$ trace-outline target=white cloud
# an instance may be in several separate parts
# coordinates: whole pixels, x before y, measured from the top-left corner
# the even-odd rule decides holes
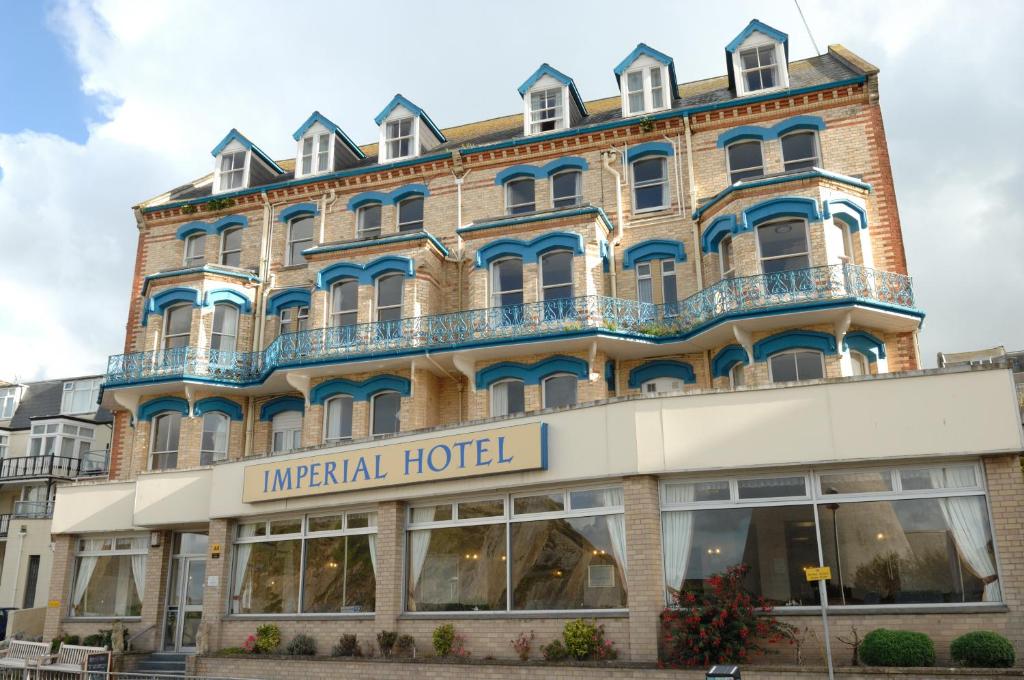
[[[811,56],[810,43],[792,4],[748,0],[725,7],[668,3],[625,14],[620,1],[598,0],[583,14],[576,5],[524,0],[514,13],[485,2],[399,3],[387,10],[367,3],[307,2],[156,2],[68,0],[54,9],[52,19],[82,70],[82,89],[101,98],[109,120],[91,126],[85,144],[33,132],[0,136],[0,376],[40,377],[103,370],[107,355],[121,351],[137,235],[130,205],[211,171],[209,151],[230,127],[238,127],[277,158],[295,153],[290,133],[314,108],[325,112],[359,142],[375,138],[372,118],[396,90],[424,106],[441,126],[515,112],[521,104],[514,88],[543,60],[573,75],[587,99],[614,94],[613,65],[641,39],[675,56],[681,81],[723,73],[722,48],[753,15],[790,33],[792,59]],[[1024,95],[1014,86],[1024,68],[1024,52],[1000,48],[1015,43],[1024,5],[1010,3],[919,2],[807,3],[803,7],[820,46],[839,41],[882,67],[882,100],[911,268],[921,303],[930,315],[922,341],[926,363],[938,349],[956,350],[1002,343],[1024,347],[1024,327],[1011,302],[1022,282],[1017,256],[1024,244],[1024,220],[1013,203],[1023,180],[1021,142],[1013,133],[1024,108]]]

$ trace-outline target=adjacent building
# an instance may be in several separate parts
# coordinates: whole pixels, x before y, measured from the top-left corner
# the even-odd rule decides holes
[[[58,486],[83,478],[106,477],[113,418],[109,412],[97,405],[103,376],[81,377],[21,383],[0,382],[0,609],[6,617],[6,637],[18,633],[31,637],[42,634],[53,555],[50,533],[54,497]]]
[[[655,659],[658,612],[680,588],[704,588],[711,576],[738,562],[751,566],[747,585],[792,616],[815,614],[822,603],[803,570],[822,563],[833,567],[828,603],[845,624],[924,627],[941,641],[965,628],[1001,629],[1021,645],[1023,585],[1015,567],[1024,547],[1009,515],[1021,492],[1021,430],[1009,371],[983,366],[921,372],[917,336],[923,319],[909,278],[881,112],[878,69],[839,44],[818,57],[791,61],[786,33],[753,20],[726,46],[722,77],[681,83],[686,64],[642,43],[608,69],[613,97],[588,101],[568,74],[546,63],[523,76],[520,113],[442,129],[421,106],[432,99],[425,81],[412,99],[397,94],[376,116],[377,142],[359,146],[330,118],[315,111],[294,130],[295,157],[276,161],[236,129],[212,149],[212,173],[136,206],[138,250],[124,353],[110,357],[101,402],[115,414],[109,480],[59,487],[53,525],[55,551],[45,634],[86,633],[123,621],[139,648],[185,652],[239,645],[262,621],[317,636],[322,650],[350,631],[369,641],[379,629],[408,633],[427,649],[433,627],[454,620],[475,655],[512,656],[508,641],[523,629],[553,639],[568,617],[598,618],[627,659]]]

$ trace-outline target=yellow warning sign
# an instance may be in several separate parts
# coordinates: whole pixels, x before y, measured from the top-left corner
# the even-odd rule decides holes
[[[807,581],[811,582],[823,580],[830,580],[832,577],[831,572],[831,568],[827,566],[820,567],[813,567],[805,568],[805,573]]]

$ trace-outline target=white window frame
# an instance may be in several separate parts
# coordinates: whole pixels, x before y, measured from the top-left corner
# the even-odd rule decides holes
[[[561,208],[564,209],[579,206],[583,203],[582,190],[582,171],[575,169],[570,169],[554,173],[549,179],[551,198],[551,204],[553,208]],[[555,182],[556,178],[568,175],[575,175],[575,193],[571,196],[555,197]],[[565,201],[570,199],[574,202],[570,204],[558,206],[555,201]]]
[[[351,395],[345,394],[337,394],[325,400],[323,408],[324,414],[322,442],[327,443],[349,442],[353,439],[354,423],[354,406],[355,400]],[[329,437],[330,423],[329,419],[332,402],[341,402],[346,400],[349,404],[350,414],[349,422],[350,430],[347,436],[341,436],[334,438]]]
[[[788,71],[784,49],[781,43],[769,39],[765,40],[748,41],[733,52],[734,73],[736,74],[736,87],[738,95],[769,92],[788,87]],[[760,54],[758,51],[758,66],[750,69],[744,69],[742,55],[751,51],[759,50],[767,46],[772,46],[774,54],[775,86],[752,89],[748,88],[746,74],[751,71],[762,71],[772,68],[761,64]]]
[[[638,302],[651,304],[655,303],[654,294],[652,266],[650,261],[636,263],[635,267],[637,280],[637,298]],[[642,282],[647,282],[650,293],[650,300],[644,301],[641,296]]]
[[[735,278],[736,274],[735,253],[734,247],[735,243],[732,235],[727,235],[719,242],[719,260],[721,280]],[[726,269],[727,259],[729,267]]]
[[[423,231],[425,227],[425,197],[418,195],[408,197],[398,202],[395,209],[396,229],[399,233],[409,233]],[[422,206],[421,213],[422,217],[418,220],[410,220],[402,223],[402,207],[415,201],[419,201]]]
[[[547,384],[553,379],[564,377],[571,377],[575,382],[575,396],[574,403],[567,408],[572,408],[579,405],[579,378],[575,374],[564,372],[558,372],[545,376],[541,381],[541,392],[542,408],[547,409],[547,396],[546,392]]]
[[[0,388],[0,419],[5,420],[13,418],[19,404],[21,395],[21,387],[16,385],[3,388]]]
[[[218,261],[221,266],[229,266],[242,267],[242,261],[241,257],[242,249],[242,242],[240,237],[238,249],[227,250],[227,238],[229,234],[237,233],[243,237],[242,227],[233,227],[223,231],[220,236],[219,243],[219,254]],[[239,262],[238,265],[229,265],[225,263],[225,257],[230,254],[238,253]]]
[[[148,461],[148,470],[152,471],[177,469],[177,459],[180,453],[181,447],[181,430],[184,418],[180,413],[173,411],[169,411],[156,414],[151,420],[150,439]],[[162,420],[175,417],[176,415],[178,419],[178,440],[174,449],[156,450],[156,438],[158,431],[158,423]],[[170,457],[170,453],[174,455],[175,461],[175,466],[167,466],[155,467],[154,464],[157,456],[161,456],[161,459]]]
[[[730,185],[761,178],[765,176],[764,148],[764,144],[761,140],[753,139],[741,139],[727,145],[725,149],[725,153],[728,179]],[[756,144],[759,148],[761,160],[760,164],[741,168],[733,168],[731,161],[730,150],[738,145]],[[759,175],[737,179],[733,179],[733,172],[748,172],[756,169],[760,171]]]
[[[313,176],[329,172],[333,169],[334,145],[334,133],[322,130],[303,136],[298,143],[296,165],[296,177],[304,177]],[[326,151],[326,164],[322,170],[319,166],[319,161]],[[309,154],[305,153],[305,144],[308,139],[311,143]],[[308,158],[311,166],[309,171],[304,171],[304,164]],[[326,149],[320,149],[321,141],[326,138]]]
[[[663,395],[686,391],[686,383],[682,380],[677,378],[666,376],[660,376],[643,382],[640,386],[641,395]],[[664,381],[678,382],[681,386],[678,388],[662,389],[658,389],[659,383],[664,385]],[[648,389],[653,386],[656,389]]]
[[[408,115],[383,121],[381,128],[381,141],[380,146],[384,160],[392,161],[419,156],[419,129],[420,125],[419,116],[415,115]],[[391,155],[391,144],[405,139],[409,139],[409,153],[404,155]],[[409,134],[401,135],[401,124],[408,120],[410,125]],[[389,136],[389,125],[396,125],[399,133],[396,137]]]
[[[393,324],[402,318],[402,310],[404,302],[405,292],[405,287],[404,274],[397,273],[380,276],[374,280],[374,303],[373,307],[374,317],[374,321],[381,322],[380,315],[381,310],[399,309],[399,314],[398,319],[390,320]],[[397,277],[401,278],[401,285],[399,289],[400,292],[399,301],[395,304],[380,305],[380,285],[381,281],[388,280]]]
[[[82,380],[68,381],[64,382],[62,394],[61,409],[61,414],[74,414],[91,413],[95,412],[98,408],[97,402],[99,397],[100,386],[103,382],[103,378],[92,378]],[[87,392],[91,395],[88,401],[89,407],[84,410],[76,410],[72,408],[74,401],[75,393]]]
[[[7,457],[8,450],[9,444],[9,435],[4,432],[0,432],[0,460],[1,460]]]
[[[251,154],[249,150],[236,148],[234,149],[228,149],[221,153],[216,159],[215,173],[216,187],[215,193],[222,193],[230,191],[235,191],[247,188],[249,183],[251,159]],[[241,168],[235,167],[234,160],[232,160],[232,170],[225,172],[223,168],[224,159],[230,156],[233,159],[237,157],[237,154],[243,154],[243,162]],[[238,186],[228,187],[224,187],[224,181],[225,175],[233,175],[236,173],[241,173],[241,181]]]
[[[757,225],[754,230],[755,243],[758,261],[758,265],[762,273],[765,275],[764,262],[773,260],[794,258],[802,255],[807,257],[808,267],[812,266],[811,262],[809,225],[806,219],[793,217],[776,220]],[[786,222],[798,222],[803,226],[806,250],[796,253],[765,257],[761,252],[760,233],[760,229],[771,227]],[[798,270],[786,270],[789,271],[800,271]]]
[[[106,534],[95,536],[91,535],[75,539],[73,557],[71,561],[73,568],[72,588],[78,588],[77,583],[79,568],[79,559],[83,557],[102,557],[130,555],[135,556],[148,556],[148,536],[144,534]],[[67,618],[77,621],[108,621],[109,617],[99,616],[77,616],[73,613],[74,604],[69,601],[67,611]],[[86,550],[81,548],[83,540],[97,540],[110,541],[110,549]],[[123,621],[138,621],[142,616],[117,615],[113,618]],[[141,547],[117,548],[117,540],[128,540],[133,544]]]
[[[671,206],[671,198],[669,194],[669,178],[667,157],[659,156],[646,156],[634,160],[630,165],[630,179],[632,186],[632,214],[641,214],[665,210]],[[660,162],[663,171],[661,180],[646,180],[638,183],[635,179],[635,168],[638,163],[655,160]],[[662,185],[662,201],[661,205],[637,209],[637,190],[643,188]]]
[[[309,309],[309,305],[301,305],[301,306],[282,308],[280,314],[280,327],[279,334],[294,332],[300,332],[308,329]],[[294,323],[295,323],[295,330],[285,330]]]
[[[527,134],[532,135],[560,130],[567,128],[567,110],[564,86],[551,86],[553,87],[538,88],[530,91],[526,94],[528,113],[528,127]],[[546,97],[554,93],[554,104],[537,107],[534,98],[540,96]],[[545,118],[538,118],[539,113],[553,111],[555,115]],[[549,130],[540,129],[547,121],[552,121],[554,126]]]
[[[518,383],[523,386],[524,398],[524,405],[523,414],[526,410],[525,405],[526,400],[525,395],[525,381],[517,378],[506,378],[493,382],[488,390],[489,394],[489,411],[491,417],[500,417],[514,415],[521,412],[509,411],[505,413],[496,413],[495,402],[495,388],[500,385],[505,385],[511,383]]]
[[[191,334],[193,323],[193,308],[191,304],[185,303],[167,307],[163,313],[163,339],[162,346],[165,351],[169,351],[189,346],[191,341]],[[171,317],[173,312],[183,309],[187,310],[189,321],[189,328],[188,333],[182,333],[170,334],[169,329]],[[179,338],[184,336],[187,340],[184,345],[177,347],[168,347],[168,341],[172,338]]]
[[[801,129],[790,132],[783,135],[779,138],[779,148],[782,159],[784,172],[791,172],[786,166],[791,163],[801,163],[813,160],[812,167],[821,167],[821,152],[818,133],[813,130],[805,130]],[[814,152],[814,156],[805,158],[787,159],[784,150],[784,142],[787,138],[800,135],[810,135]],[[799,168],[792,171],[804,171],[808,168]]]
[[[70,458],[79,459],[91,450],[95,441],[97,426],[75,422],[70,422],[61,418],[34,420],[31,424],[28,452],[29,457],[45,456],[68,457],[63,455],[63,440],[67,439],[72,441],[72,454]],[[51,452],[47,444],[48,440],[52,441],[53,448]],[[92,434],[83,434],[83,429]]]
[[[489,268],[488,285],[490,289],[490,295],[491,307],[496,308],[506,306],[501,304],[501,296],[505,294],[519,293],[523,298],[523,304],[525,304],[525,265],[521,257],[515,256],[510,256],[497,259],[491,262]],[[504,290],[498,290],[496,284],[498,283],[495,279],[495,272],[499,263],[514,260],[519,261],[521,270],[523,273],[522,279],[524,288]]]
[[[288,222],[285,257],[285,266],[295,266],[308,264],[305,256],[300,253],[299,257],[302,261],[294,261],[292,255],[293,245],[299,243],[308,242],[311,248],[315,240],[315,219],[306,213],[293,218]],[[295,226],[300,220],[311,219],[310,239],[295,239],[293,232]]]
[[[728,375],[730,388],[735,389],[746,385],[745,364],[741,361],[737,361],[729,370]],[[741,376],[738,380],[737,376]]]
[[[851,349],[849,352],[849,358],[851,365],[851,370],[854,371],[857,366],[861,371],[860,375],[853,371],[852,375],[859,375],[868,376],[872,375],[871,367],[871,363],[865,354],[857,350]]]
[[[356,211],[356,239],[378,238],[382,235],[383,221],[383,205],[377,202],[373,202],[360,206]],[[378,223],[375,228],[368,229],[364,226],[365,216],[372,210],[377,210],[379,216]]]
[[[537,204],[536,181],[534,177],[516,177],[508,180],[504,185],[505,205],[505,214],[511,216],[530,213],[537,211]],[[528,203],[511,203],[511,190],[512,186],[517,184],[530,182],[534,189],[533,196],[533,201]],[[514,208],[524,207],[532,204],[531,210],[524,210],[520,212],[512,212]]]
[[[661,258],[660,263],[662,290],[662,303],[667,305],[677,303],[679,291],[677,273],[675,265],[675,260],[670,258]],[[667,289],[668,281],[672,279],[672,285],[675,289],[675,295],[669,300],[669,293]]]
[[[232,304],[222,302],[214,304],[214,312],[210,322],[211,332],[211,336],[210,349],[220,352],[235,352],[237,349],[240,326],[241,315],[238,307]],[[225,321],[232,318],[234,327],[233,332],[216,331],[216,316],[218,312],[222,312],[226,314]],[[229,347],[225,347],[226,340],[230,340]],[[214,346],[217,343],[218,347]]]
[[[402,429],[402,396],[397,390],[383,390],[373,394],[370,398],[369,421],[369,428],[371,437],[379,437],[396,435],[401,433]],[[380,433],[374,432],[374,427],[377,399],[384,395],[395,395],[398,397],[397,428],[395,432]]]
[[[223,413],[216,411],[210,411],[203,414],[200,442],[200,455],[202,460],[205,454],[209,454],[209,458],[211,462],[220,462],[227,459],[230,446],[231,430],[231,421],[230,417]],[[223,451],[212,449],[208,450],[203,447],[206,431],[206,422],[207,418],[214,418],[226,424],[226,433],[225,446]]]
[[[648,64],[630,69],[621,75],[622,101],[623,117],[632,117],[669,109],[674,95],[670,92],[671,86],[667,65],[659,64]],[[642,92],[643,105],[640,110],[633,111],[630,107],[630,95]],[[642,85],[642,90],[629,90],[630,75],[641,73]],[[662,102],[661,106],[656,106],[653,101],[655,89],[661,89]],[[660,85],[656,88],[652,84],[652,74],[656,70],[660,77]]]
[[[302,433],[305,415],[299,411],[282,411],[271,417],[271,439],[270,446],[272,454],[279,454],[288,453],[302,448]],[[298,427],[279,427],[274,421],[278,416],[297,412],[299,420]],[[275,446],[280,433],[282,442],[286,448],[279,449]]]
[[[772,367],[772,359],[784,355],[794,355],[800,353],[813,353],[817,355],[821,363],[822,374],[820,378],[804,378],[799,375],[799,365],[795,363],[795,367],[797,371],[796,381],[827,379],[827,374],[824,354],[818,350],[802,348],[791,348],[793,349],[782,350],[769,355],[766,362],[768,366],[769,378],[769,383],[775,383]]]
[[[570,290],[570,294],[563,298],[553,298],[553,300],[568,299],[572,299],[575,294],[575,283],[574,276],[575,254],[570,250],[559,248],[544,252],[538,259],[538,277],[540,281],[540,290],[542,302],[547,300],[547,290],[555,288],[563,288],[567,286]],[[545,281],[544,270],[547,259],[555,255],[560,255],[564,254],[569,256],[569,278],[568,283],[554,283],[550,284]]]
[[[206,257],[205,253],[206,247],[206,239],[207,235],[204,233],[197,233],[187,236],[184,243],[182,265],[186,268],[200,267],[206,264]],[[193,252],[197,243],[203,244],[198,253]]]
[[[351,324],[343,324],[346,325],[356,325],[358,322],[358,297],[359,285],[358,280],[350,278],[345,278],[334,282],[331,286],[330,291],[328,316],[331,327],[337,327],[342,325],[335,320],[345,314],[355,314],[355,321]],[[343,285],[355,283],[356,293],[355,307],[349,308],[335,310],[335,300],[340,298],[340,290]]]

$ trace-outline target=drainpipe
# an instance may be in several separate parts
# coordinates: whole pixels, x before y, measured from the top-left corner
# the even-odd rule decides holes
[[[622,242],[624,222],[622,202],[622,174],[612,166],[618,154],[617,150],[602,151],[601,158],[602,168],[615,178],[616,198],[616,223],[612,238],[609,244],[609,270],[611,290],[611,297],[617,297],[617,277],[615,253],[615,247]]]
[[[675,173],[675,181],[678,207],[677,211],[677,215],[681,215],[685,209],[685,205],[682,187],[682,181],[679,152],[678,135],[675,139],[665,134],[663,138],[672,146],[674,159],[673,166]]]
[[[683,119],[685,135],[687,166],[689,178],[690,208],[692,212],[696,211],[697,203],[696,185],[694,172],[692,152],[692,141],[689,115],[684,115]],[[703,254],[700,244],[700,232],[698,222],[693,220],[693,240],[695,252],[694,260],[697,286],[698,291],[704,289],[703,278]]]

